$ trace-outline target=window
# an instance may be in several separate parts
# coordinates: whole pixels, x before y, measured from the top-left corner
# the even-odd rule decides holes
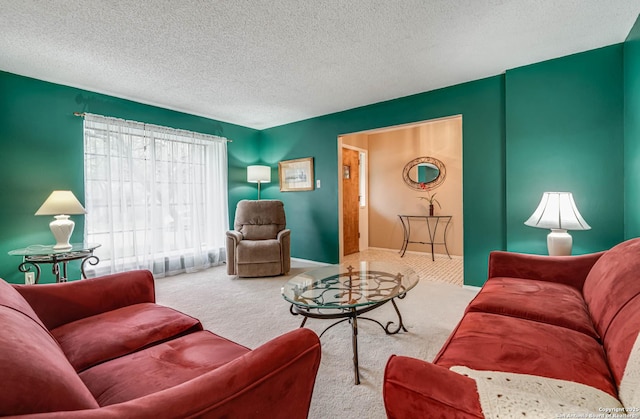
[[[99,275],[133,269],[149,269],[157,276],[202,269],[221,263],[224,259],[225,233],[228,227],[226,139],[218,137],[135,122],[87,114],[84,121],[85,205],[87,212],[85,223],[85,238],[86,242],[102,244],[94,253],[101,259],[92,274]]]

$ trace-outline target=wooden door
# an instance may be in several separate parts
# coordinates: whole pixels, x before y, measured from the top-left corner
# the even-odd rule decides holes
[[[342,148],[342,162],[343,220],[343,247],[345,256],[354,253],[359,252],[359,155],[358,151],[346,148]]]

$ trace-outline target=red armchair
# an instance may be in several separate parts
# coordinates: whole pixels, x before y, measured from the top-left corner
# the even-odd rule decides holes
[[[306,418],[320,360],[320,344],[317,336],[307,329],[298,329],[278,337],[252,350],[204,330],[198,320],[170,308],[155,304],[154,280],[148,271],[135,271],[88,280],[57,284],[29,285],[12,285],[0,280],[0,358],[3,378],[0,382],[0,415],[29,415],[39,413],[38,417],[80,418],[133,417],[139,418],[230,417],[261,417]]]

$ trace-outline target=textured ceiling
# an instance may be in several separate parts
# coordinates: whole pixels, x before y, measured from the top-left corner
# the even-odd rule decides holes
[[[235,0],[0,0],[0,70],[117,96],[258,129],[270,127],[503,73],[508,69],[624,41],[640,11],[639,0]]]

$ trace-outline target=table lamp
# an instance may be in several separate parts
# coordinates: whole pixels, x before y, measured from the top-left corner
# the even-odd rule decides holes
[[[575,204],[572,193],[568,192],[545,192],[537,208],[525,224],[534,227],[552,229],[547,238],[548,251],[550,256],[566,256],[571,255],[572,245],[572,237],[566,230],[588,230],[591,228],[582,217]]]
[[[252,165],[247,167],[247,182],[252,183],[258,183],[258,200],[260,200],[260,187],[261,183],[270,183],[271,179],[271,168],[268,166],[256,165]]]
[[[53,248],[55,250],[69,250],[73,246],[68,242],[73,231],[75,223],[69,219],[69,214],[84,214],[86,211],[71,191],[56,190],[52,192],[35,214],[36,215],[54,215],[55,220],[49,224],[51,231],[56,239],[56,243]]]

